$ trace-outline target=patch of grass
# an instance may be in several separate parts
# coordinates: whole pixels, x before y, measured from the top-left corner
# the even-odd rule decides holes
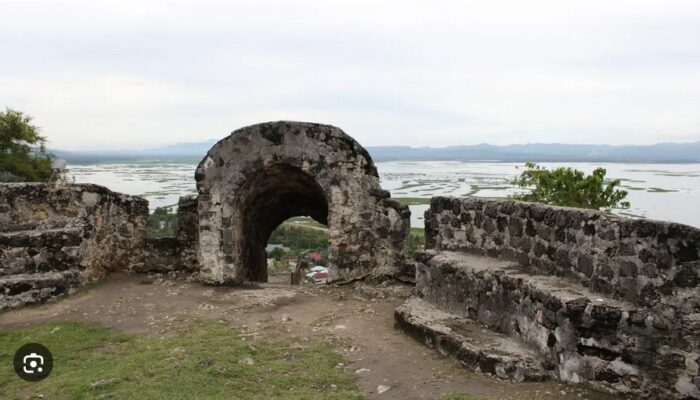
[[[364,399],[356,383],[357,377],[334,367],[344,359],[333,351],[333,345],[319,344],[302,349],[287,343],[273,343],[254,347],[243,341],[240,335],[226,324],[212,321],[199,321],[185,327],[179,328],[170,336],[159,338],[128,335],[108,328],[76,322],[51,323],[17,331],[0,331],[0,359],[9,360],[20,345],[29,342],[38,342],[47,346],[54,355],[54,368],[49,378],[37,383],[30,383],[17,378],[10,362],[0,363],[0,398],[7,399],[33,398],[40,393],[46,398],[73,399],[108,398],[141,399],[339,399]],[[90,383],[104,381],[103,385],[93,388]]]
[[[322,317],[321,317],[311,323],[310,326],[317,327],[329,326],[334,321],[339,317],[332,315],[327,315]]]
[[[394,199],[398,201],[402,204],[405,205],[425,205],[430,204],[431,199],[429,198],[404,197],[398,197]]]
[[[678,190],[671,189],[667,189],[652,187],[648,188],[647,187],[647,192],[656,193],[662,193],[673,192],[677,192]]]
[[[424,184],[422,183],[412,183],[408,184],[404,184],[396,190],[404,190],[412,188],[424,186]]]

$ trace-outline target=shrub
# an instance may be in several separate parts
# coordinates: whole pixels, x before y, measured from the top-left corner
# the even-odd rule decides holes
[[[533,163],[526,163],[526,169],[512,183],[521,188],[529,191],[511,196],[516,199],[554,205],[593,209],[630,208],[630,203],[624,200],[628,193],[623,190],[619,190],[620,180],[605,181],[606,170],[602,168],[595,169],[592,174],[588,175],[581,171],[566,167],[562,167],[550,170]]]
[[[0,180],[7,181],[17,181],[46,182],[51,176],[51,160],[53,156],[45,150],[45,138],[39,134],[39,128],[31,124],[32,118],[21,112],[9,109],[0,113]]]

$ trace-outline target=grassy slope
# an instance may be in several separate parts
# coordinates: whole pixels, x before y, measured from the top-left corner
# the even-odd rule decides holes
[[[355,399],[364,398],[356,384],[356,377],[334,367],[343,360],[328,344],[318,344],[301,350],[288,343],[278,343],[266,346],[251,347],[233,330],[226,324],[214,322],[197,322],[192,326],[164,339],[127,335],[114,330],[78,323],[63,323],[47,324],[23,330],[0,333],[0,359],[10,360],[15,350],[22,344],[30,341],[45,344],[54,354],[54,369],[48,378],[38,383],[25,382],[16,377],[10,362],[0,363],[0,398],[7,399],[25,398],[41,393],[47,398],[86,399],[108,394],[115,398],[142,399]],[[115,381],[93,389],[90,383],[111,379]],[[254,360],[250,366],[246,361]]]
[[[54,357],[54,368],[49,378],[37,383],[25,382],[16,376],[10,362],[0,362],[0,399],[36,398],[40,393],[44,398],[73,399],[120,398],[129,399],[336,399],[340,400],[366,399],[357,386],[357,376],[335,367],[345,359],[333,351],[340,343],[319,343],[303,349],[288,342],[252,346],[244,341],[240,335],[226,324],[212,321],[198,321],[191,326],[177,329],[172,335],[162,338],[129,335],[109,328],[76,322],[49,323],[21,330],[0,332],[0,359],[10,361],[17,347],[26,342],[38,342],[48,346]],[[479,400],[469,395],[460,394],[446,394],[438,400]],[[93,383],[102,381],[98,386],[92,387]]]

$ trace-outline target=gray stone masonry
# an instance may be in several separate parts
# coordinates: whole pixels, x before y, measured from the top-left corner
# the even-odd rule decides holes
[[[412,313],[415,307],[404,307],[396,323],[405,330],[411,330],[406,321],[421,320],[413,329],[444,326],[440,321],[466,319],[512,339],[544,360],[541,371],[551,371],[553,376],[566,382],[583,384],[602,390],[619,393],[633,393],[648,399],[679,399],[700,398],[700,382],[698,362],[700,358],[700,293],[698,285],[700,230],[680,224],[625,218],[590,210],[556,207],[518,201],[465,198],[435,197],[425,215],[426,251],[416,257],[416,292],[420,299],[440,312],[450,314],[432,318],[424,313],[417,319]],[[430,330],[434,342],[457,336],[441,328]]]
[[[331,278],[348,280],[364,278],[379,280],[399,273],[403,264],[404,250],[410,222],[410,212],[407,207],[389,198],[389,193],[380,187],[377,171],[369,154],[352,138],[336,127],[311,123],[280,121],[249,126],[238,130],[214,145],[199,165],[195,175],[198,191],[198,259],[201,280],[216,284],[267,280],[265,245],[273,229],[288,218],[303,215],[310,216],[329,227],[329,265]]]
[[[45,301],[64,293],[84,282],[97,280],[110,271],[123,270],[138,266],[143,262],[144,228],[148,210],[148,202],[142,198],[116,193],[101,186],[89,184],[78,184],[55,187],[38,183],[0,183],[0,309],[15,307],[30,303]]]

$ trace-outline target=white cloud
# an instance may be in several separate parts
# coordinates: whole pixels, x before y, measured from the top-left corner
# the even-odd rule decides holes
[[[700,47],[700,2],[509,2],[349,3],[329,2],[184,3],[158,2],[80,3],[0,3],[3,23],[0,27],[0,102],[34,115],[55,148],[146,147],[159,144],[220,137],[245,124],[278,119],[311,120],[339,125],[363,144],[443,145],[484,142],[497,143],[548,142],[649,143],[666,140],[700,140]]]

